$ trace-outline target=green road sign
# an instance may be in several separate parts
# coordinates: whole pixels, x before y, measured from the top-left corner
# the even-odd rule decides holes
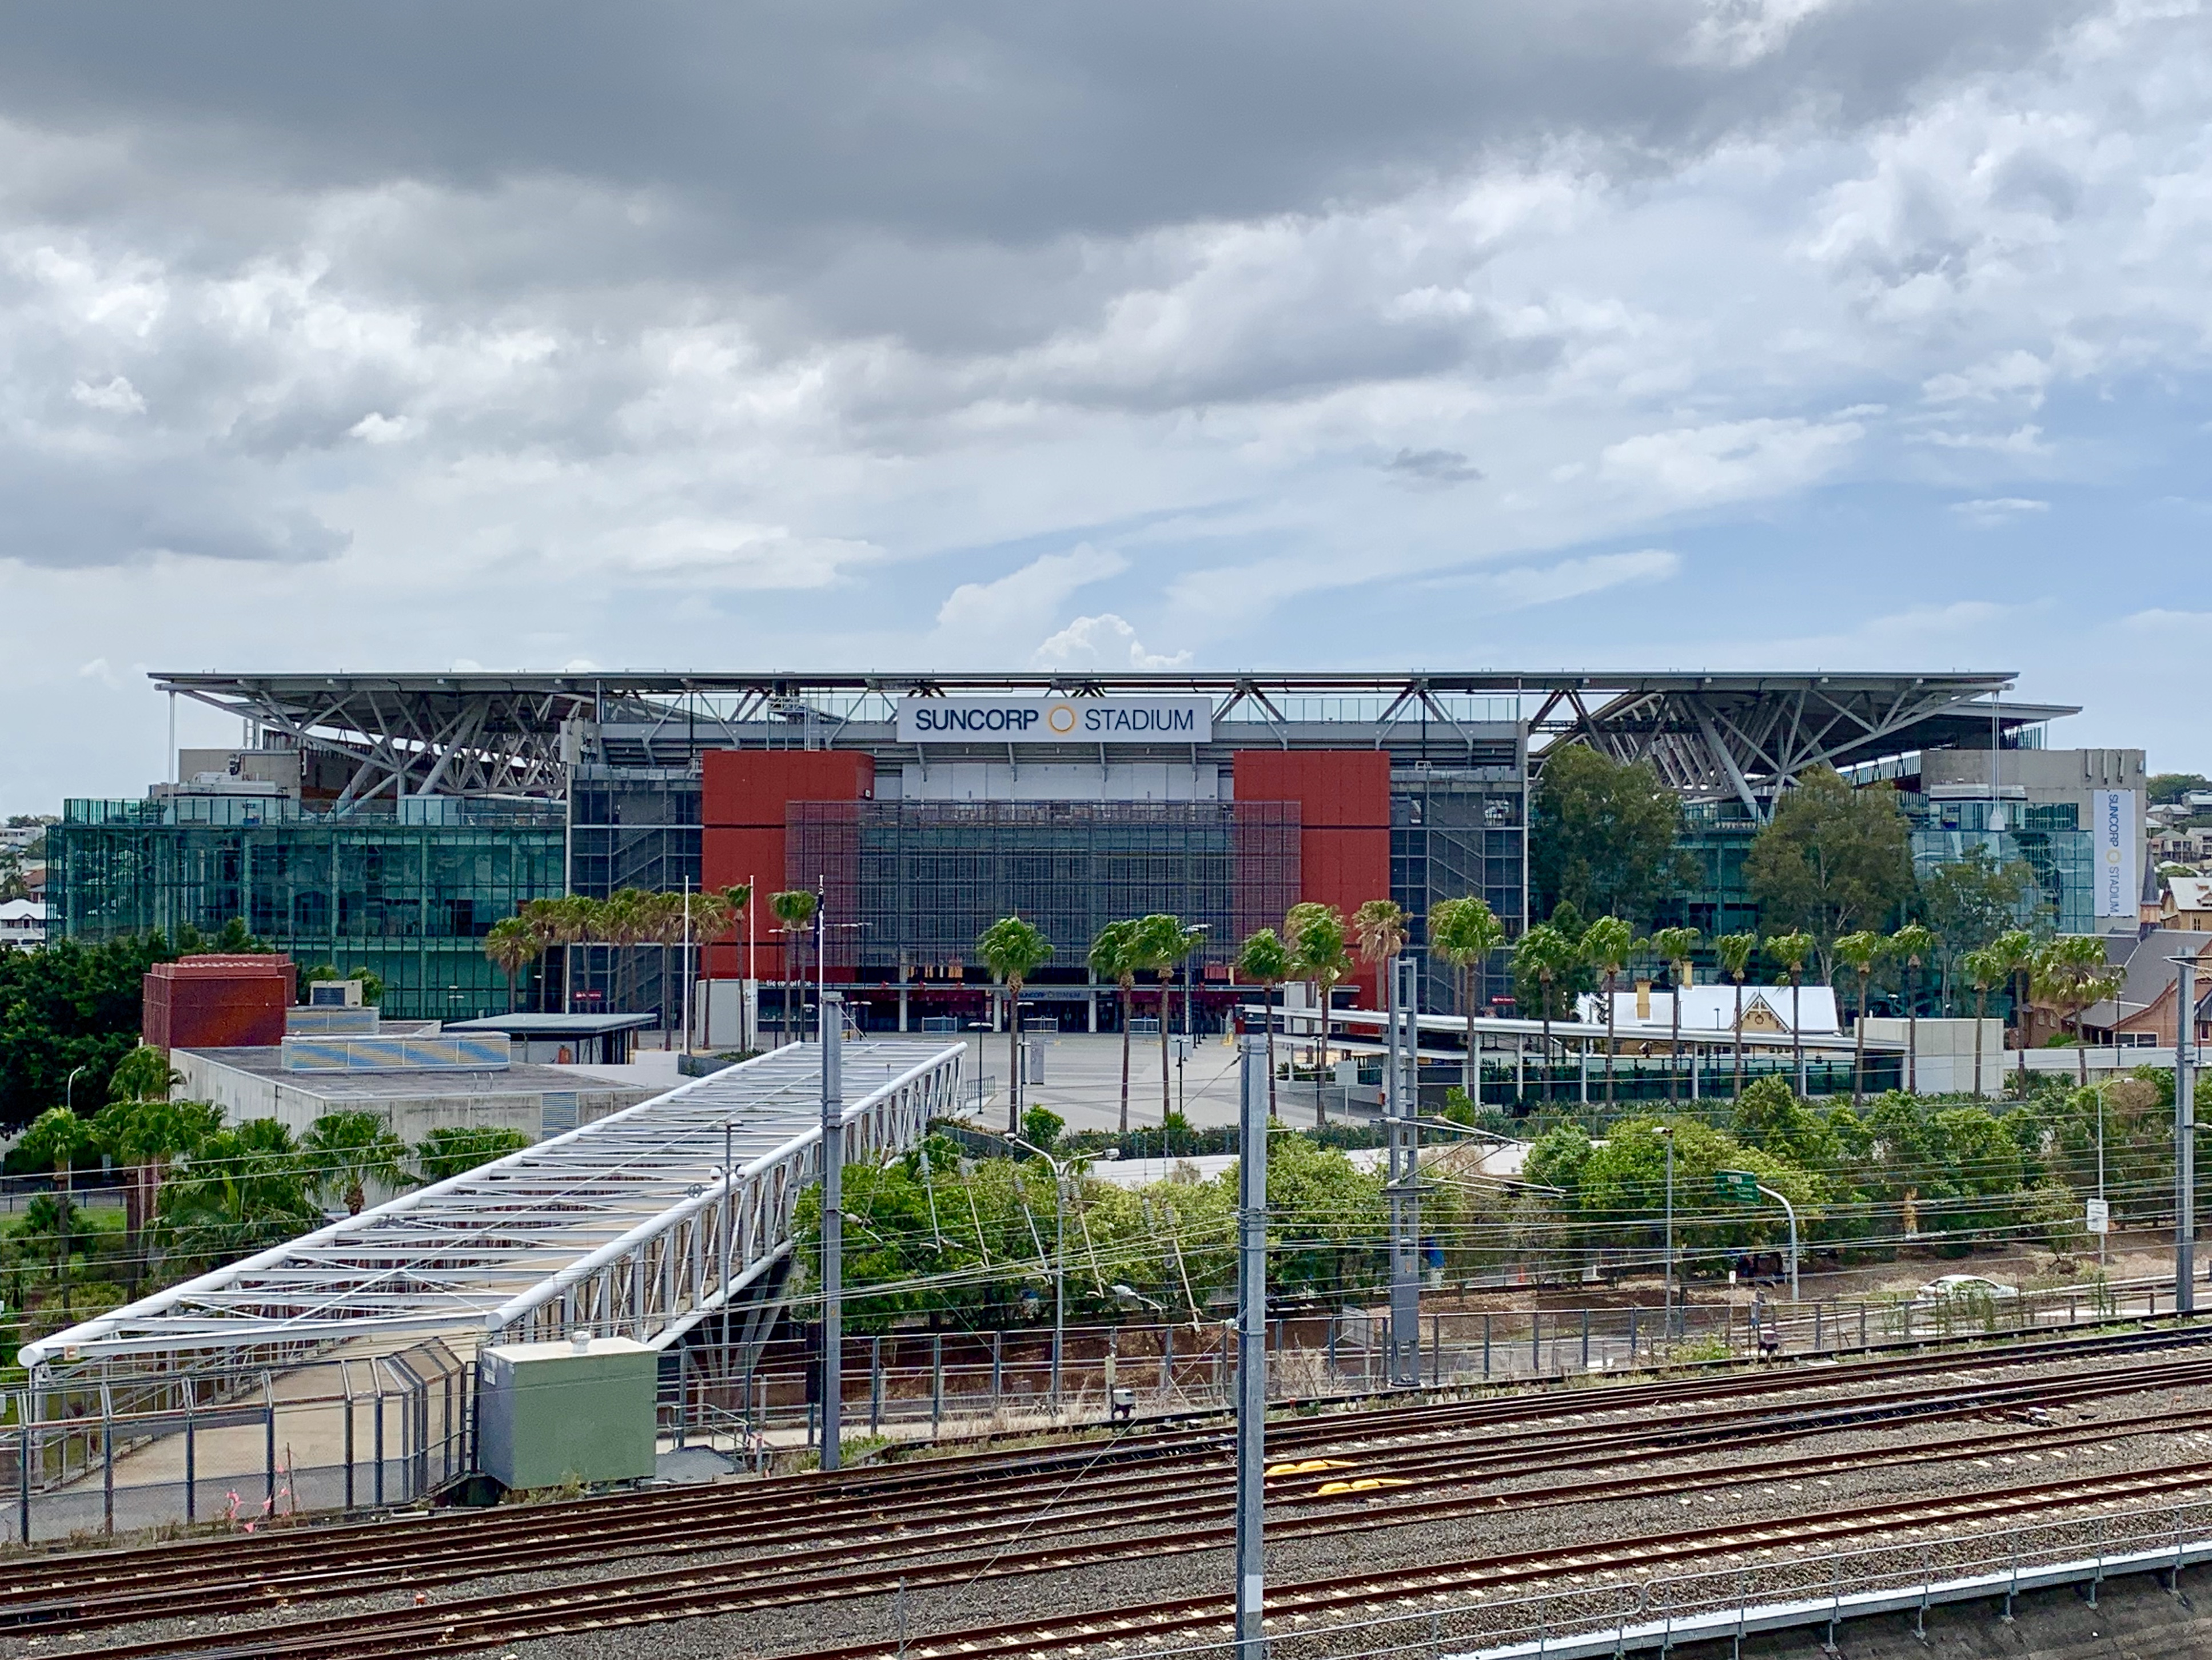
[[[1715,1172],[1715,1186],[1717,1195],[1722,1201],[1755,1205],[1759,1201],[1758,1178],[1754,1172],[1722,1170]]]

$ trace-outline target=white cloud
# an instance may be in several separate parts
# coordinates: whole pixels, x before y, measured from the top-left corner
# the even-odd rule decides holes
[[[1128,568],[1125,556],[1085,544],[1066,553],[1042,556],[1014,571],[990,581],[962,584],[940,605],[936,619],[939,633],[1004,652],[1008,637],[1036,633],[1080,588],[1121,574]]]
[[[2001,497],[1979,499],[1952,503],[1951,511],[1979,526],[1992,526],[2014,522],[2022,518],[2049,512],[2051,504],[2045,500],[2024,497]]]
[[[1817,423],[1793,419],[1763,419],[1680,428],[1642,435],[1607,447],[1601,457],[1601,470],[1619,482],[1644,488],[1666,502],[1692,503],[1774,494],[1810,483],[1838,465],[1850,447],[1865,434],[1858,421]]]
[[[1042,642],[1032,655],[1032,663],[1039,667],[1155,670],[1179,667],[1190,662],[1193,654],[1188,650],[1170,655],[1146,650],[1132,624],[1111,612],[1079,617]]]
[[[359,438],[368,443],[378,445],[398,442],[409,436],[416,423],[407,417],[388,417],[378,412],[370,412],[349,429],[349,435]]]
[[[145,400],[127,378],[117,374],[103,385],[94,386],[80,378],[72,386],[72,398],[78,403],[88,408],[112,413],[143,414],[146,408]]]
[[[1683,562],[1675,552],[1660,548],[1565,560],[1553,565],[1521,567],[1486,575],[1478,581],[1492,594],[1498,610],[1516,610],[1583,597],[1625,585],[1664,581],[1678,575]]]

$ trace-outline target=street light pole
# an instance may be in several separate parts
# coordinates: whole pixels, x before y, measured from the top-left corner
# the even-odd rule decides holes
[[[1758,1187],[1759,1192],[1778,1201],[1784,1208],[1788,1221],[1790,1241],[1789,1264],[1790,1285],[1792,1303],[1799,1301],[1799,1237],[1797,1219],[1794,1206],[1785,1195],[1773,1189],[1762,1184]]]
[[[1266,1372],[1267,1080],[1263,1038],[1247,1032],[1240,1039],[1238,1330],[1235,1632],[1239,1660],[1265,1660],[1267,1648],[1263,1621]]]
[[[1061,1404],[1064,1346],[1065,1208],[1066,1185],[1073,1166],[1054,1158],[1050,1153],[1018,1136],[1010,1135],[1006,1138],[1012,1144],[1036,1154],[1053,1172],[1055,1189],[1055,1246],[1052,1269],[1054,1294],[1054,1332],[1051,1359],[1050,1402],[1056,1419]]]
[[[1421,1268],[1419,1210],[1418,1092],[1418,963],[1402,955],[1392,961],[1389,976],[1388,1042],[1385,1077],[1389,1147],[1391,1296],[1388,1342],[1389,1382],[1393,1387],[1415,1388],[1420,1383],[1419,1306]]]
[[[822,1196],[822,1436],[820,1468],[828,1473],[840,1468],[842,1383],[842,995],[833,998],[823,987],[819,994],[818,1014],[822,1064],[822,1106],[821,1143],[823,1171]]]

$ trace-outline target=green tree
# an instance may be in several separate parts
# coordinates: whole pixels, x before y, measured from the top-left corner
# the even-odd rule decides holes
[[[1286,914],[1283,933],[1292,954],[1295,974],[1315,983],[1318,1004],[1320,1048],[1316,1098],[1316,1124],[1326,1124],[1323,1090],[1329,1065],[1333,992],[1350,970],[1346,927],[1341,914],[1331,906],[1316,902],[1304,902],[1291,907]]]
[[[2147,780],[2147,800],[2150,805],[2179,805],[2188,793],[2212,790],[2212,781],[2195,773],[2164,773],[2151,775]]]
[[[1766,952],[1782,965],[1791,985],[1793,1075],[1800,1094],[1804,1089],[1804,1070],[1800,997],[1804,965],[1813,954],[1816,945],[1810,933],[1799,930],[1767,937]]]
[[[1085,958],[1091,979],[1117,986],[1121,1009],[1121,1049],[1119,1130],[1125,1136],[1129,1129],[1130,1043],[1135,979],[1144,965],[1139,952],[1138,922],[1127,919],[1110,921],[1103,926],[1091,943]]]
[[[1428,927],[1431,952],[1454,969],[1467,1026],[1462,1085],[1473,1107],[1480,1111],[1481,1084],[1476,1025],[1478,997],[1470,983],[1475,974],[1506,941],[1505,927],[1484,900],[1472,896],[1440,901],[1431,908]]]
[[[222,1128],[222,1110],[210,1102],[173,1102],[165,1098],[177,1074],[170,1073],[156,1082],[142,1068],[130,1081],[133,1085],[156,1085],[161,1093],[143,1098],[125,1094],[110,1102],[91,1122],[94,1144],[107,1157],[131,1171],[131,1185],[126,1190],[126,1234],[134,1282],[143,1276],[149,1229],[156,1213],[161,1183],[173,1160],[191,1152]],[[158,1050],[141,1050],[133,1054],[151,1054],[167,1073],[167,1057]]]
[[[1403,909],[1389,899],[1371,899],[1361,903],[1352,915],[1352,927],[1362,960],[1376,970],[1385,1006],[1391,999],[1391,976],[1397,957],[1402,952],[1407,939],[1408,920]]]
[[[1740,1100],[1743,1092],[1742,993],[1745,978],[1759,943],[1756,933],[1738,933],[1717,936],[1713,944],[1720,967],[1735,985],[1735,1006],[1733,1055],[1734,1080],[1732,1096]]]
[[[1857,1017],[1854,1023],[1855,1048],[1852,1105],[1856,1110],[1863,1102],[1864,1025],[1867,1016],[1869,981],[1876,963],[1891,949],[1889,939],[1873,930],[1861,929],[1838,937],[1832,943],[1832,955],[1838,963],[1855,972],[1857,977]]]
[[[410,1151],[379,1114],[365,1111],[343,1111],[320,1116],[311,1127],[301,1146],[303,1174],[309,1190],[321,1199],[339,1198],[349,1214],[358,1214],[365,1204],[367,1185],[374,1183],[392,1190],[412,1185],[414,1178],[405,1164]]]
[[[1832,1166],[1842,1151],[1836,1128],[1798,1098],[1784,1079],[1770,1073],[1748,1085],[1735,1104],[1731,1132],[1743,1146],[1760,1148],[1812,1170]]]
[[[1615,999],[1617,979],[1637,946],[1632,927],[1625,919],[1607,915],[1593,921],[1583,933],[1580,952],[1585,960],[1602,973],[1602,994],[1605,1000],[1607,1060],[1605,1098],[1609,1110],[1616,1103],[1617,1032]]]
[[[1584,964],[1578,939],[1550,922],[1535,924],[1525,932],[1515,946],[1512,961],[1516,997],[1524,1009],[1532,1003],[1537,1009],[1542,1029],[1543,1098],[1548,1099],[1552,1062],[1551,1024],[1571,1006],[1575,971]]]
[[[2002,978],[2013,994],[2015,1041],[2019,1054],[2016,1089],[2023,1101],[2027,1094],[2027,1052],[2028,991],[2038,948],[2033,937],[2026,929],[2010,929],[1999,935],[1987,948],[1995,962],[2002,968]]]
[[[1856,928],[1879,927],[1912,890],[1912,873],[1907,824],[1887,782],[1856,789],[1830,768],[1820,767],[1801,775],[1796,787],[1779,799],[1770,823],[1755,837],[1745,866],[1751,890],[1766,924],[1811,933],[1821,958],[1824,979],[1830,973],[1829,952],[1837,935]]]
[[[2096,935],[2057,936],[2037,952],[2032,972],[2032,992],[2038,1004],[2051,1009],[2062,1023],[2073,1024],[2081,1087],[2087,1088],[2086,1049],[2080,1025],[2081,1015],[2093,1004],[2118,994],[2123,976],[2109,964],[2104,937]]]
[[[1198,946],[1203,936],[1171,915],[1155,913],[1138,920],[1134,937],[1136,951],[1141,966],[1155,974],[1158,982],[1158,1013],[1164,1119],[1172,1110],[1170,1068],[1170,992],[1176,969]]]
[[[1273,997],[1276,988],[1290,976],[1292,967],[1291,953],[1273,928],[1261,928],[1252,933],[1240,945],[1235,967],[1241,978],[1262,986],[1265,1011],[1265,1046],[1269,1097],[1269,1117],[1275,1116],[1276,1094]]]
[[[324,1219],[307,1197],[300,1152],[278,1122],[264,1118],[212,1134],[174,1166],[161,1193],[155,1231],[170,1255],[201,1269],[213,1268],[319,1227]]]
[[[1617,915],[1639,927],[1648,922],[1656,905],[1680,891],[1692,877],[1688,860],[1675,848],[1680,826],[1681,802],[1648,762],[1620,763],[1582,744],[1558,745],[1546,757],[1537,786],[1529,842],[1530,877],[1541,915],[1548,916],[1560,903],[1572,903],[1579,912]]]
[[[91,945],[64,937],[35,952],[0,946],[0,1133],[21,1128],[47,1108],[66,1104],[67,1098],[104,1100],[112,1069],[140,1043],[143,978],[154,964],[176,959],[181,947],[157,932]],[[73,1072],[79,1074],[72,1092],[68,1080]]]
[[[1936,867],[1920,884],[1919,902],[1928,923],[1940,939],[1943,970],[1942,992],[1945,1009],[1950,1006],[1953,970],[1966,952],[1984,948],[2014,923],[2030,894],[2039,894],[2033,870],[2019,860],[1998,861],[1984,847],[1975,843],[1960,858]]]
[[[432,1130],[413,1150],[422,1180],[428,1183],[447,1181],[526,1149],[532,1144],[528,1136],[514,1129],[489,1126],[455,1126]]]
[[[807,890],[787,890],[772,894],[769,902],[784,942],[785,965],[781,1043],[793,1042],[791,1035],[793,962],[797,945],[813,927],[817,909],[817,896]]]
[[[505,917],[493,923],[484,937],[483,948],[486,957],[504,973],[509,988],[509,1008],[512,1012],[518,1001],[517,985],[519,974],[541,954],[544,947],[538,933],[520,915]]]
[[[976,948],[980,960],[1007,988],[1009,1059],[1008,1132],[1018,1133],[1021,1122],[1020,994],[1029,977],[1053,957],[1054,947],[1036,927],[1018,915],[1009,915],[994,923],[978,938]]]
[[[1670,927],[1656,931],[1650,942],[1653,952],[1671,966],[1672,987],[1669,998],[1672,1018],[1668,1078],[1668,1099],[1674,1099],[1680,1050],[1680,1018],[1683,992],[1691,983],[1694,975],[1692,955],[1700,940],[1699,930],[1687,927]]]
[[[1907,970],[1906,1001],[1908,1031],[1906,1092],[1917,1095],[1917,1041],[1921,967],[1940,942],[1936,933],[1923,924],[1910,923],[1897,930],[1889,939],[1890,952],[1902,958]]]
[[[1984,1094],[1984,1032],[1989,990],[2006,979],[2011,970],[2003,952],[1992,946],[1964,952],[1960,961],[1960,970],[1975,992],[1975,1033],[1973,1092],[1978,1098]]]
[[[96,1145],[91,1124],[66,1107],[54,1107],[41,1114],[27,1130],[18,1148],[25,1158],[52,1167],[59,1192],[57,1270],[65,1313],[71,1306],[67,1267],[70,1252],[70,1220],[74,1210],[72,1174],[75,1163]]]

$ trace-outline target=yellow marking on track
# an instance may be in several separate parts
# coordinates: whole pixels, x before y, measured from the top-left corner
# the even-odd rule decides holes
[[[1285,1477],[1355,1467],[1352,1462],[1322,1458],[1313,1458],[1295,1462],[1269,1466],[1265,1472],[1266,1479],[1272,1480]]]
[[[1342,1481],[1322,1483],[1316,1491],[1316,1496],[1336,1496],[1389,1487],[1399,1487],[1413,1485],[1409,1481],[1395,1478],[1368,1477],[1346,1481]]]

